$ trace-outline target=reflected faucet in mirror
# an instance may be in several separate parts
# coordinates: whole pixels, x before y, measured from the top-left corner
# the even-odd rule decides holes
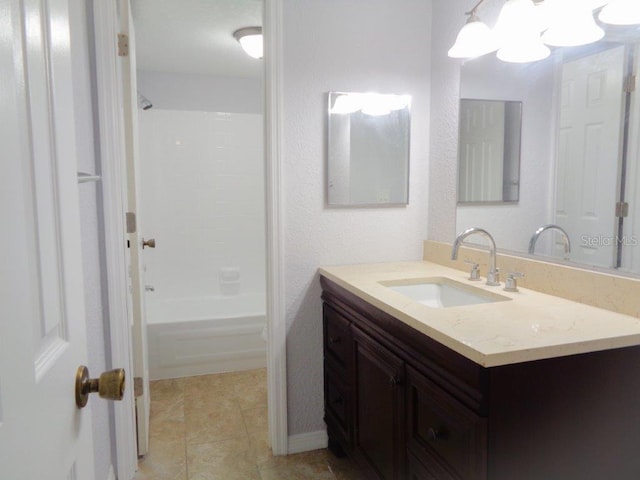
[[[536,244],[540,236],[544,231],[551,230],[556,230],[560,232],[563,237],[564,251],[564,259],[569,260],[571,249],[571,242],[568,234],[563,228],[558,225],[554,224],[549,224],[540,227],[536,231],[531,237],[528,250],[529,254],[535,254],[535,250]]]
[[[476,234],[483,236],[489,241],[489,253],[490,257],[489,266],[489,271],[487,274],[487,278],[486,285],[493,286],[500,286],[499,277],[499,272],[496,266],[496,245],[494,240],[490,233],[483,229],[477,227],[473,227],[467,229],[457,236],[453,244],[451,256],[451,260],[457,260],[459,248],[469,236]]]

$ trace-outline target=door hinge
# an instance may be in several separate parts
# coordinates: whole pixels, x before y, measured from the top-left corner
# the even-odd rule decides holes
[[[625,84],[624,89],[625,93],[631,93],[635,92],[636,86],[636,75],[628,75],[625,80]]]
[[[628,217],[629,210],[629,206],[628,202],[618,202],[616,205],[616,217],[620,218],[624,218]]]
[[[119,33],[117,36],[118,44],[118,56],[120,56],[124,57],[129,56],[129,39],[128,35],[123,33]]]
[[[132,212],[126,212],[126,233],[131,234],[131,233],[135,233],[137,228],[136,221],[136,214]]]

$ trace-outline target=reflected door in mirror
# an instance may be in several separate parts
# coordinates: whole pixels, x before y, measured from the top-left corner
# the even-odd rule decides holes
[[[472,99],[462,99],[460,105],[460,124],[458,178],[458,203],[516,202],[519,198],[519,172],[521,119],[522,103],[518,102]]]

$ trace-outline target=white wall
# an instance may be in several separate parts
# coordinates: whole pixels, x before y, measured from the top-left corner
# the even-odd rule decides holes
[[[461,61],[448,58],[447,53],[455,41],[458,32],[465,22],[464,12],[469,11],[477,2],[473,0],[432,0],[432,15],[434,20],[431,26],[432,41],[431,48],[431,112],[432,118],[430,134],[428,238],[435,241],[452,242],[455,237],[456,224],[457,157],[460,77],[459,72]]]
[[[103,304],[104,287],[101,267],[102,237],[103,239],[102,225],[99,213],[100,207],[95,182],[79,185],[82,244],[82,256],[85,287],[85,299],[89,370],[94,377],[111,368],[109,354],[110,342]],[[92,96],[93,82],[91,75],[92,68],[90,54],[93,50],[92,37],[93,14],[90,0],[70,2],[71,45],[74,88],[74,103],[78,166],[79,171],[95,172],[99,169],[94,142],[94,128]],[[111,407],[108,401],[92,399],[91,407],[96,480],[107,480],[111,464],[115,465],[115,457],[112,451],[113,430],[111,423]]]
[[[263,113],[264,102],[263,83],[261,78],[218,77],[201,75],[158,72],[145,71],[137,70],[138,91],[148,98],[157,109],[242,113]]]
[[[156,288],[146,297],[150,307],[168,299],[178,299],[249,293],[265,293],[265,239],[263,116],[258,114],[238,114],[168,110],[154,108],[139,113],[141,173],[141,216],[144,220],[143,230],[157,239],[157,247],[145,253],[146,281]]]
[[[427,234],[427,194],[429,151],[431,9],[429,0],[284,0],[283,103],[283,139],[285,258],[285,292],[287,311],[287,342],[289,435],[323,430],[322,325],[320,290],[317,268],[322,265],[421,259],[421,242]],[[410,206],[397,208],[335,209],[325,207],[326,136],[327,96],[328,91],[399,93],[412,94]]]

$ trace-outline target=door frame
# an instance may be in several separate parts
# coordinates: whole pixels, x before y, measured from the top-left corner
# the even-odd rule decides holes
[[[119,26],[117,1],[93,0],[99,132],[105,230],[105,249],[112,364],[126,365],[127,371],[132,372],[131,318],[128,306],[125,240],[125,193],[124,186],[125,174],[124,125],[117,41]],[[288,451],[286,346],[286,325],[284,287],[284,233],[282,217],[282,96],[282,0],[265,0],[263,21],[265,36],[264,74],[265,84],[265,140],[266,180],[267,323],[268,327],[267,364],[268,417],[271,446],[274,455],[286,455]],[[131,387],[125,402],[114,409],[115,436],[118,479],[133,479],[137,466],[134,401]]]
[[[121,86],[117,45],[117,36],[119,29],[119,19],[116,1],[93,0],[96,83],[96,98],[101,176],[102,209],[104,230],[105,265],[111,361],[113,365],[122,365],[129,374],[124,401],[114,406],[115,448],[118,479],[132,480],[137,469],[137,456],[133,373],[131,329],[132,319],[128,301],[128,274],[126,266],[126,231],[124,219],[126,191],[125,185],[126,159],[123,111],[123,94]]]

